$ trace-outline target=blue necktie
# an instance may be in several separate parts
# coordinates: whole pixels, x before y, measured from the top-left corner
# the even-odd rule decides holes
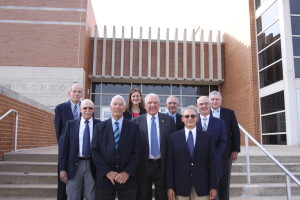
[[[203,126],[202,127],[203,131],[207,131],[207,118],[203,118]]]
[[[193,159],[194,145],[194,141],[192,133],[192,131],[189,131],[189,134],[187,139],[187,143],[190,154]]]
[[[173,118],[176,125],[176,114],[173,114]]]
[[[153,157],[157,157],[159,154],[159,147],[157,134],[157,130],[156,126],[155,117],[152,117],[151,128],[151,154]]]
[[[86,123],[83,136],[82,152],[82,155],[86,158],[90,156],[90,135],[89,122],[87,119],[85,122]]]
[[[119,122],[117,121],[115,121],[114,134],[115,148],[118,149],[118,144],[120,136]]]
[[[74,119],[78,119],[79,117],[77,109],[77,105],[74,106],[73,115]]]

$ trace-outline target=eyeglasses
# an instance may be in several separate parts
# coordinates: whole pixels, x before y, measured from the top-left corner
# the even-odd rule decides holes
[[[183,117],[187,119],[190,118],[194,119],[194,118],[197,116],[193,114],[191,115],[184,115]]]
[[[93,110],[93,107],[84,107],[81,109],[85,110],[90,109],[88,110]]]
[[[200,103],[197,105],[202,106],[204,105],[205,106],[209,105],[209,102],[204,102],[206,103]]]

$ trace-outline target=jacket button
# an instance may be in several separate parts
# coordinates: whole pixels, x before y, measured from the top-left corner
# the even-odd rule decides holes
[[[194,164],[195,163],[191,163],[192,167]]]

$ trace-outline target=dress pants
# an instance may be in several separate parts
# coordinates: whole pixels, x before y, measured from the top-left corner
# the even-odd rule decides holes
[[[145,177],[143,180],[139,179],[138,184],[137,200],[152,200],[152,186],[154,182],[155,192],[155,200],[167,200],[167,193],[165,185],[165,180],[161,165],[161,160],[151,160],[151,158],[148,162],[148,170],[142,172]]]
[[[99,190],[98,188],[96,191],[96,200],[114,200],[116,199],[116,195],[118,196],[118,200],[136,200],[136,196],[137,190],[135,189],[119,189],[118,186],[118,182],[116,186],[114,189]]]
[[[230,182],[231,172],[232,162],[230,159],[230,157],[222,157],[222,176],[219,180],[219,190],[218,194],[219,200],[229,200],[230,193]]]
[[[209,198],[209,196],[197,196],[196,192],[194,187],[192,187],[192,190],[190,196],[176,196],[175,199],[178,200],[208,200]]]
[[[60,173],[58,169],[58,180],[57,195],[57,200],[67,200],[66,188],[66,184],[60,180]]]
[[[68,197],[68,200],[80,200],[81,198],[82,193],[85,199],[86,200],[95,200],[95,182],[91,172],[90,165],[90,160],[80,160],[79,163],[76,173],[73,179],[69,180],[68,180],[66,188],[67,193]]]

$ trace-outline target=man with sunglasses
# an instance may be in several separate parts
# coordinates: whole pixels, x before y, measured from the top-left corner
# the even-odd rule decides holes
[[[217,195],[218,183],[216,158],[213,135],[208,134],[196,127],[196,124],[198,120],[198,112],[196,106],[187,106],[182,113],[182,120],[185,126],[183,129],[174,133],[169,136],[167,156],[167,170],[166,175],[167,179],[168,199],[171,200],[182,200],[213,200]]]
[[[95,168],[94,163],[91,156],[91,143],[93,135],[93,130],[95,125],[101,121],[93,118],[93,114],[95,110],[94,103],[90,100],[86,99],[82,101],[80,106],[81,118],[68,121],[66,127],[63,143],[62,149],[61,153],[59,157],[59,162],[60,178],[62,182],[66,183],[66,188],[68,199],[73,200],[80,200],[82,195],[87,200],[95,200]]]
[[[166,101],[166,105],[168,109],[168,113],[167,114],[171,116],[174,120],[176,126],[176,130],[180,130],[184,128],[184,124],[181,119],[182,115],[178,113],[177,114],[177,109],[180,104],[179,105],[179,101],[177,97],[172,95],[168,97]]]
[[[227,138],[226,131],[225,123],[223,120],[216,118],[211,115],[210,114],[210,103],[208,97],[204,96],[202,96],[197,99],[197,108],[200,114],[199,117],[197,124],[197,128],[208,133],[213,135],[214,139],[215,148],[217,157],[218,175],[219,179],[222,175],[222,170],[221,157],[226,147]]]

